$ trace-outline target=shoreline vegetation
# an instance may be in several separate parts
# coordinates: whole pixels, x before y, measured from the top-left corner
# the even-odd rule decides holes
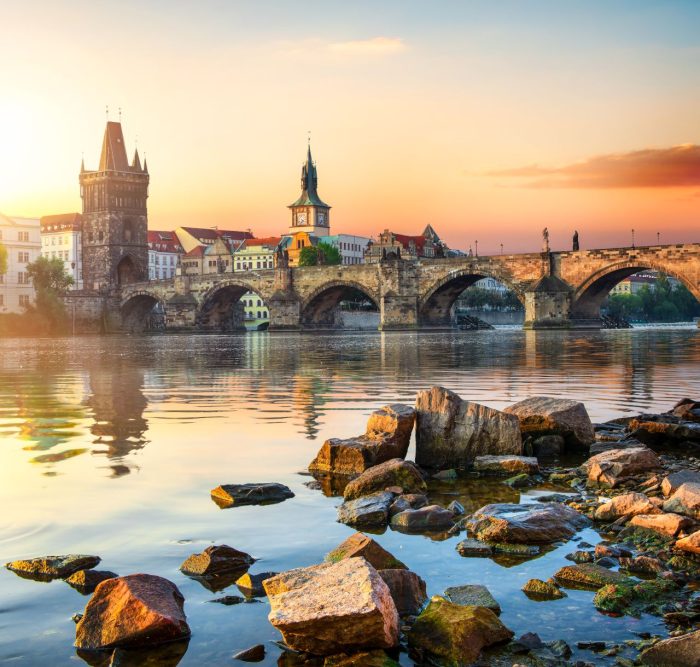
[[[318,562],[284,572],[256,572],[255,558],[228,545],[213,545],[188,557],[179,569],[214,592],[235,584],[243,596],[227,595],[211,601],[226,605],[265,601],[269,604],[268,622],[281,633],[279,664],[291,667],[392,667],[405,654],[416,664],[466,667],[470,665],[588,667],[599,664],[694,667],[700,654],[700,403],[684,397],[666,413],[636,415],[593,425],[582,402],[535,395],[499,411],[467,400],[437,385],[417,394],[415,405],[391,404],[372,412],[363,434],[347,439],[328,438],[310,464],[307,487],[341,499],[337,520],[356,531]],[[5,566],[23,578],[41,581],[61,579],[91,595],[83,613],[75,614],[77,654],[89,664],[178,664],[197,628],[188,626],[184,598],[175,584],[160,576],[97,571],[100,556],[72,554],[13,561]],[[519,576],[518,565],[571,542],[567,565],[553,566],[548,580],[522,578],[522,594],[542,605],[554,605],[578,591],[588,591],[593,611],[613,617],[651,615],[666,624],[666,635],[642,632],[625,642],[575,641],[564,631],[556,641],[541,641],[535,617],[531,631],[517,637],[500,618],[502,610],[519,603],[517,597],[498,600],[476,579],[428,598],[426,582],[369,535],[389,528],[413,536],[456,541],[454,558],[507,559],[510,576]],[[431,481],[449,485],[466,478],[499,483],[514,489],[542,489],[527,502],[494,502],[468,513],[457,500],[444,507],[431,498]],[[275,482],[232,484],[222,481],[211,493],[212,501],[228,513],[238,507],[295,501],[290,488]],[[234,655],[240,661],[262,661],[270,648],[258,643]],[[582,541],[580,531],[599,534],[597,545]],[[415,430],[415,462],[405,460]],[[577,465],[561,465],[576,458]]]

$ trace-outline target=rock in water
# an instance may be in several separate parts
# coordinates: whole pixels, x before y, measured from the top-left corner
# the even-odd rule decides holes
[[[257,662],[262,661],[265,657],[265,648],[263,644],[259,644],[237,653],[233,657],[234,660],[249,662]]]
[[[269,620],[282,634],[287,645],[295,650],[324,655],[374,648],[390,648],[397,645],[399,616],[389,589],[375,569],[362,558],[348,558],[335,563],[329,563],[287,571],[265,581],[264,586],[271,605]]]
[[[238,588],[247,598],[256,597],[263,597],[265,594],[263,583],[266,579],[276,576],[279,573],[273,572],[267,572],[251,574],[248,572],[237,579],[235,583]]]
[[[692,553],[700,554],[700,530],[698,530],[685,537],[678,540],[675,545],[676,548]]]
[[[519,419],[522,433],[536,438],[545,435],[559,435],[563,437],[568,445],[574,447],[586,447],[595,441],[594,427],[583,403],[567,399],[559,399],[550,397],[536,396],[521,401],[505,409],[506,413],[516,415]]]
[[[467,466],[479,455],[519,455],[523,452],[518,418],[482,405],[462,400],[457,394],[441,387],[436,386],[427,391],[418,392],[416,400],[416,461],[420,466],[436,469]]]
[[[535,457],[515,456],[480,456],[475,458],[474,463],[474,469],[478,472],[499,475],[504,475],[508,476],[517,473],[523,473],[530,475],[538,473],[539,469],[538,461]]]
[[[254,562],[254,558],[248,554],[226,545],[213,545],[208,547],[201,553],[191,555],[181,564],[180,569],[183,573],[192,576],[214,576],[246,569]]]
[[[500,606],[486,586],[476,584],[474,585],[465,585],[447,588],[444,594],[445,598],[456,604],[484,607],[493,611],[496,615],[500,615],[501,611]]]
[[[557,582],[567,587],[573,588],[592,589],[597,590],[608,584],[617,584],[629,581],[629,578],[618,572],[607,569],[599,565],[592,563],[584,563],[575,565],[562,567],[557,572],[554,577]]]
[[[82,594],[86,595],[93,593],[98,584],[108,579],[116,578],[118,575],[112,572],[107,571],[87,570],[81,570],[69,576],[66,580],[67,583]]]
[[[435,657],[447,664],[458,667],[474,664],[483,648],[512,639],[513,633],[498,618],[492,611],[483,607],[458,605],[438,596],[434,596],[427,607],[419,616],[408,634],[409,646],[415,649],[427,652],[430,656]]]
[[[161,577],[145,574],[135,574],[107,580],[99,584],[85,609],[83,616],[76,626],[76,648],[93,650],[120,647],[141,647],[169,642],[189,637],[190,632],[183,609],[185,599],[173,583]]]
[[[504,504],[487,505],[478,510],[468,519],[466,524],[479,540],[490,542],[500,542],[522,544],[550,543],[571,538],[581,528],[585,527],[589,522],[587,518],[572,508],[559,503],[539,503],[535,505]]]
[[[422,493],[427,489],[426,484],[420,472],[414,463],[396,458],[370,468],[348,483],[345,488],[344,493],[345,500],[351,500],[379,491],[385,490],[389,487],[400,487],[403,493]]]
[[[388,656],[384,650],[375,650],[373,651],[365,651],[351,655],[341,654],[326,657],[322,667],[400,667],[398,662]]]
[[[387,585],[389,589],[400,616],[413,615],[418,614],[427,600],[426,587],[425,581],[415,573],[405,569],[386,569],[379,571],[381,577]]]
[[[549,581],[545,581],[537,579],[531,579],[523,586],[522,591],[530,598],[536,600],[552,600],[567,597],[566,593],[560,590],[557,585]]]
[[[653,451],[643,446],[607,450],[590,458],[582,467],[587,475],[589,484],[597,484],[604,487],[613,488],[632,476],[659,470],[661,466],[661,462]]]
[[[71,555],[49,556],[25,560],[19,560],[7,563],[6,568],[26,578],[34,578],[40,580],[47,580],[67,577],[78,571],[95,568],[101,560],[98,556],[69,554]]]
[[[373,466],[394,458],[402,459],[406,456],[415,419],[415,411],[411,407],[401,404],[392,404],[375,411],[369,418],[365,435],[344,439],[331,438],[324,443],[308,469],[313,473],[331,473],[339,475],[352,475],[360,473]]]
[[[683,483],[663,505],[664,512],[671,512],[687,516],[696,519],[700,519],[700,484],[692,483]]]
[[[654,514],[659,513],[658,509],[650,500],[646,495],[640,493],[633,492],[624,494],[616,496],[595,510],[595,519],[603,521],[614,521],[624,516],[630,517],[640,514]]]
[[[652,667],[700,667],[700,629],[681,636],[671,638],[660,641],[644,651],[640,656],[642,664]]]
[[[411,509],[400,512],[391,518],[391,527],[404,532],[421,532],[438,531],[448,529],[452,527],[454,523],[454,515],[448,510],[436,505],[431,505],[417,509]]]
[[[389,492],[378,492],[353,500],[344,502],[338,509],[338,521],[347,525],[362,527],[379,527],[386,526],[388,522],[389,508],[394,498],[394,494]]]
[[[651,531],[670,538],[676,537],[681,531],[689,526],[691,522],[688,518],[672,513],[662,513],[664,514],[642,515],[637,515],[633,517],[629,523],[629,527]]]
[[[249,483],[247,484],[230,484],[220,485],[211,491],[212,499],[222,508],[237,506],[261,504],[275,504],[294,497],[294,493],[286,486],[278,483]]]
[[[326,556],[326,561],[334,563],[346,558],[359,557],[365,558],[373,567],[379,571],[387,569],[407,569],[405,565],[382,547],[376,541],[360,532],[352,535],[343,542]]]

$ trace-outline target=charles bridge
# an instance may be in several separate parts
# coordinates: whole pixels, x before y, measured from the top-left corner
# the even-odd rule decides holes
[[[625,278],[642,270],[656,270],[678,279],[700,300],[700,243],[643,247],[417,260],[388,260],[373,264],[284,268],[175,277],[169,280],[131,283],[115,286],[106,293],[74,292],[65,299],[83,329],[101,329],[109,331],[139,331],[148,328],[154,309],[162,315],[167,330],[234,331],[244,329],[244,315],[241,296],[250,290],[264,300],[268,309],[271,330],[323,329],[336,327],[336,306],[353,290],[359,290],[378,307],[381,330],[449,327],[451,322],[451,308],[461,292],[481,278],[492,277],[513,291],[524,304],[526,329],[600,328],[600,306],[612,287]]]

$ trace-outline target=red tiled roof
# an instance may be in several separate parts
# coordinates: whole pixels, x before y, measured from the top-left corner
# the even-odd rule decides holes
[[[253,234],[251,232],[247,232],[228,230],[221,230],[210,228],[183,227],[184,230],[196,238],[204,241],[204,239],[213,241],[220,237],[229,240],[241,240],[253,238]]]
[[[197,246],[190,250],[189,252],[185,253],[184,257],[192,257],[199,258],[203,257],[205,248],[204,246]]]
[[[56,231],[69,229],[76,230],[80,230],[82,226],[82,217],[80,213],[74,212],[76,213],[69,213],[44,216],[40,219],[41,232],[46,233],[52,231]],[[57,227],[60,229],[49,229],[53,227]]]
[[[278,246],[281,240],[281,237],[266,237],[264,238],[248,238],[241,244],[241,248],[245,247],[256,246]]]
[[[403,235],[404,234],[393,233],[396,240],[401,243],[404,248],[408,249],[410,243],[412,240],[416,248],[417,253],[421,255],[426,241],[425,237],[421,235],[417,236]]]
[[[152,230],[148,230],[147,241],[150,249],[157,251],[175,253],[182,253],[182,248],[174,232]]]

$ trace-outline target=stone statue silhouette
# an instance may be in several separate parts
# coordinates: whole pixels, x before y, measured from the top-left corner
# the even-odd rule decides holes
[[[573,251],[578,251],[579,249],[579,235],[577,231],[575,231],[573,237]]]
[[[549,234],[548,229],[549,228],[545,227],[542,232],[543,244],[543,251],[545,252],[549,252]]]

